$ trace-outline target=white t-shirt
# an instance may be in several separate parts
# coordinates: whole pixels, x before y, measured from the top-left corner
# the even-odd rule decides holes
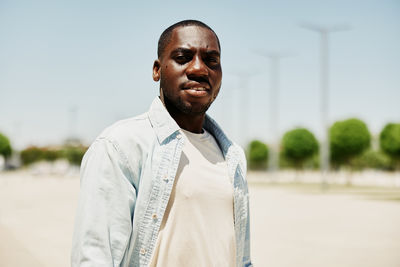
[[[196,134],[182,130],[187,140],[183,149],[173,188],[160,228],[150,267],[230,267],[235,266],[235,241],[233,195],[233,187],[230,181],[226,163],[222,153],[213,136],[206,131],[201,134]]]

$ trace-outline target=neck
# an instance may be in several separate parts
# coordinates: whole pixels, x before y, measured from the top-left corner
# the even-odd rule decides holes
[[[189,131],[193,133],[202,133],[203,124],[205,119],[205,113],[201,114],[188,114],[184,113],[178,109],[166,99],[165,98],[163,102],[167,110],[171,116],[182,129]]]
[[[175,116],[171,114],[171,115],[175,121],[176,121],[180,128],[189,131],[193,133],[202,133],[203,123],[204,123],[205,115],[191,116]]]

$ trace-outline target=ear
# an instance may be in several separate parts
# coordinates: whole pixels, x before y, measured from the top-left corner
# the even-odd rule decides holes
[[[158,59],[154,61],[153,68],[152,77],[153,75],[153,80],[157,82],[158,81],[160,80],[161,73],[160,75],[161,64],[159,60]]]

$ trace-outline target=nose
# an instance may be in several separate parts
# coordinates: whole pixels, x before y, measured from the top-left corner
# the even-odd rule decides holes
[[[199,56],[195,56],[190,63],[187,68],[186,72],[189,79],[194,79],[199,77],[206,78],[208,77],[208,68],[207,66],[204,62]]]

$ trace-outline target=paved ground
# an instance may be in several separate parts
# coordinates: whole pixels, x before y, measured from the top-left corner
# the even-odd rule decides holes
[[[252,236],[252,250],[254,265],[259,266],[290,267],[294,266],[315,267],[359,267],[400,267],[400,201],[372,200],[377,195],[351,194],[323,194],[313,190],[304,189],[257,186],[251,186]]]
[[[292,267],[329,267],[333,266],[350,267],[400,267],[400,201],[376,200],[376,194],[360,194],[341,192],[323,194],[311,187],[298,187],[252,184],[250,188],[252,221],[252,255],[255,266]],[[26,173],[17,172],[8,174],[0,173],[0,267],[10,267],[69,266],[69,256],[74,214],[77,202],[79,180],[75,177],[64,178],[56,177],[33,177]]]
[[[0,266],[5,267],[24,267],[29,266],[33,267],[46,266],[69,266],[69,253],[71,242],[74,214],[77,202],[79,186],[79,179],[75,178],[34,177],[24,174],[22,175],[14,174],[4,177],[0,173]]]

